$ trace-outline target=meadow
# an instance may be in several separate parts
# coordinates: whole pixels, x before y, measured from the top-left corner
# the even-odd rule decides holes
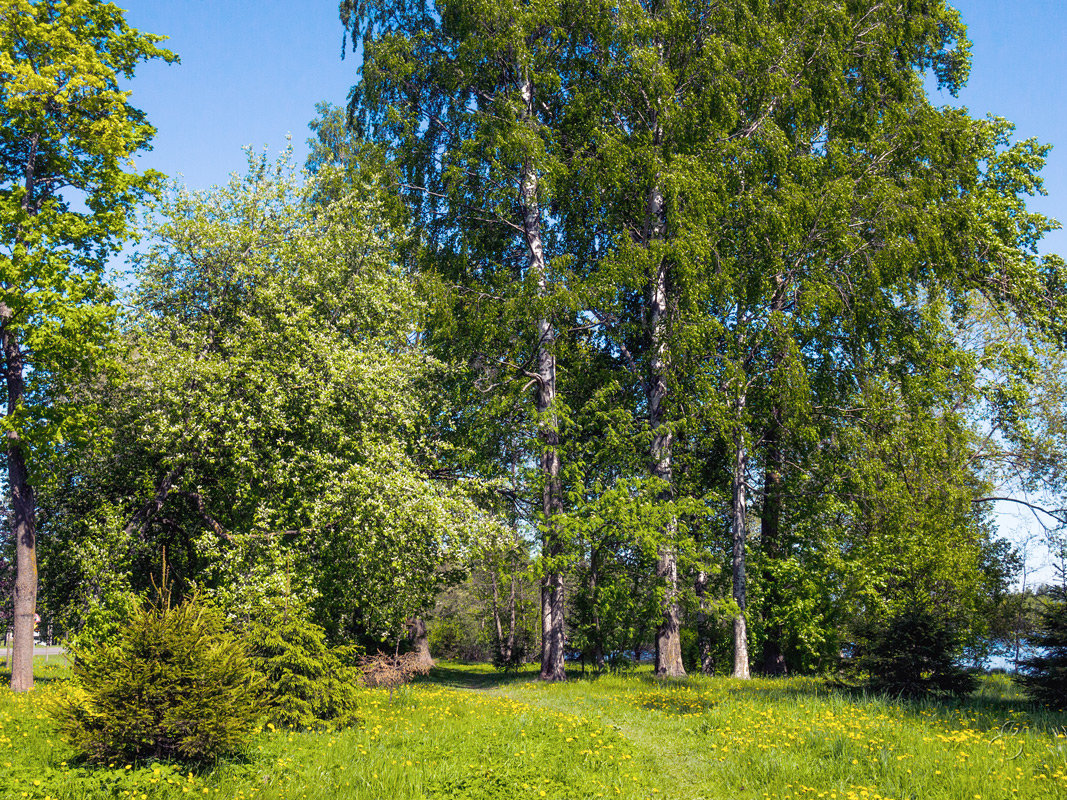
[[[576,677],[562,685],[537,682],[533,672],[503,675],[485,666],[439,665],[427,679],[395,691],[365,690],[359,726],[335,732],[259,730],[246,757],[193,771],[159,763],[82,765],[56,735],[46,710],[65,682],[64,670],[54,663],[40,669],[38,687],[21,696],[0,688],[0,796],[60,800],[215,797],[240,799],[397,798],[613,798],[735,800],[998,800],[1067,798],[1067,715],[1047,713],[1025,702],[1004,676],[987,676],[976,694],[964,702],[908,703],[831,688],[823,679],[798,678],[736,682],[729,679],[696,677],[680,682],[658,682],[647,673]]]

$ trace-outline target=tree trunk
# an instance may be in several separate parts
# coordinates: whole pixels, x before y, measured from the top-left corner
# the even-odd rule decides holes
[[[490,567],[490,575],[492,588],[493,610],[493,615],[496,637],[498,657],[501,664],[509,664],[511,655],[510,651],[506,646],[500,614],[499,601],[499,594],[497,578],[495,572],[495,567]]]
[[[510,626],[505,648],[506,650],[506,663],[511,663],[515,655],[515,642],[517,622],[517,578],[514,572],[514,564],[512,568],[511,587],[509,599],[509,616]]]
[[[746,563],[745,547],[746,543],[747,507],[746,477],[747,473],[747,452],[744,433],[740,428],[735,434],[732,485],[732,563],[733,597],[739,609],[733,623],[734,655],[733,678],[749,679],[750,675],[747,635],[747,625],[746,610],[747,606]],[[740,426],[745,400],[743,393],[738,401],[738,426]]]
[[[419,617],[413,617],[408,620],[408,625],[409,637],[412,643],[421,663],[431,668],[434,663],[429,648],[427,627],[423,618]]]
[[[701,570],[697,576],[694,588],[698,603],[697,620],[697,644],[700,661],[700,670],[702,674],[709,675],[714,674],[714,661],[711,646],[711,623],[706,607],[706,596],[709,577],[707,571]]]
[[[16,431],[8,431],[7,438],[8,485],[11,497],[12,527],[11,534],[15,541],[16,551],[16,574],[13,597],[14,632],[10,687],[17,693],[33,688],[33,655],[37,589],[38,580],[35,541],[35,497],[29,478],[22,445]],[[21,403],[25,392],[24,366],[22,352],[11,326],[12,311],[0,303],[0,345],[3,349],[6,385],[8,398],[7,413],[9,418],[15,414]]]
[[[770,421],[766,436],[763,510],[760,519],[760,541],[765,561],[770,564],[781,559],[780,527],[782,510],[783,456],[781,444],[781,411],[777,403],[772,408]],[[782,648],[783,629],[780,623],[771,623],[767,628],[762,655],[762,673],[776,677],[788,672]],[[766,569],[763,574],[765,605],[772,610],[777,609],[782,603],[782,593],[772,569]]]
[[[652,475],[665,483],[664,498],[670,499],[673,488],[672,462],[673,435],[665,420],[665,401],[668,393],[667,372],[667,299],[668,287],[667,264],[661,260],[651,283],[649,294],[649,340],[651,357],[647,396],[652,439],[650,451]],[[663,615],[655,636],[655,675],[662,677],[685,677],[680,640],[680,616],[677,581],[677,557],[673,543],[677,533],[677,524],[672,519],[664,532],[665,543],[658,548],[656,578],[664,584]],[[658,186],[654,186],[647,202],[645,244],[663,236],[665,230],[664,196]]]
[[[598,581],[599,561],[596,548],[590,556],[590,567],[588,583],[588,589],[593,612],[593,625],[594,629],[593,644],[593,661],[598,672],[603,672],[606,666],[605,661],[605,656],[599,611],[598,596]]]
[[[559,428],[556,407],[556,378],[555,331],[551,320],[545,314],[537,323],[539,338],[536,355],[537,369],[535,405],[538,417],[538,427],[541,449],[543,531],[542,554],[546,565],[541,587],[542,597],[542,635],[541,680],[561,680],[565,678],[564,661],[565,638],[563,581],[559,563],[562,548],[555,520],[562,511],[562,491],[560,479]],[[523,165],[520,180],[521,207],[525,241],[527,248],[527,274],[533,276],[542,299],[548,295],[547,270],[542,241],[539,201],[539,177],[533,164],[528,159]],[[534,89],[531,79],[526,75],[521,86],[526,119],[532,122],[534,115]]]
[[[782,590],[776,579],[774,566],[782,558],[781,524],[783,497],[784,456],[783,449],[783,411],[781,398],[772,399],[770,415],[765,433],[764,460],[764,493],[760,527],[760,543],[766,567],[763,572],[765,617],[767,612],[774,613],[781,608],[783,601]],[[773,371],[779,370],[784,357],[782,342],[781,318],[784,311],[788,282],[780,271],[775,277],[775,288],[771,301],[770,327],[773,338]],[[780,676],[788,672],[782,647],[783,629],[780,622],[771,622],[765,626],[766,633],[762,653],[762,672],[767,675]]]

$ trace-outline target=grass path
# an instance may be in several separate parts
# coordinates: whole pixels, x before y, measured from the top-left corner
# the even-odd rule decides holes
[[[736,798],[823,798],[827,800],[929,798],[972,800],[995,798],[1067,798],[1067,718],[1030,708],[1005,680],[989,679],[983,693],[963,703],[903,704],[830,691],[821,680],[797,679],[741,683],[722,678],[694,678],[680,682],[659,682],[646,675],[575,680],[562,685],[541,685],[524,675],[512,679],[480,674],[472,668],[467,676],[441,676],[444,680],[557,712],[577,714],[613,728],[631,745],[660,796],[704,800]]]

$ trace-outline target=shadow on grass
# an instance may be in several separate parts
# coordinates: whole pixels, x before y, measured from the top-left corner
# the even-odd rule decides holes
[[[536,680],[538,676],[537,670],[504,671],[498,670],[489,665],[461,665],[439,663],[432,668],[427,676],[417,679],[417,683],[431,684],[456,688],[479,690],[493,689]]]
[[[932,717],[982,730],[1009,732],[1028,728],[1036,731],[1053,734],[1067,732],[1067,713],[1047,708],[1028,698],[1019,686],[1005,676],[999,675],[979,676],[975,690],[965,695],[929,694],[917,697],[907,697],[873,692],[863,687],[840,684],[832,685],[832,690],[855,703],[868,702],[884,702],[896,705],[916,715]]]
[[[68,680],[71,676],[71,669],[65,656],[58,656],[52,655],[46,663],[42,656],[34,656],[34,684],[50,684]],[[6,664],[0,667],[0,686],[9,685],[11,677],[11,668]]]

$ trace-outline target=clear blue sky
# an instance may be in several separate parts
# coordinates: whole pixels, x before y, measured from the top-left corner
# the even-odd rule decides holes
[[[142,31],[170,36],[165,45],[181,57],[181,65],[144,64],[128,87],[133,92],[131,102],[146,112],[157,133],[153,151],[142,156],[139,163],[175,177],[180,172],[191,187],[205,188],[225,181],[230,172],[243,169],[245,161],[241,148],[247,145],[279,151],[284,147],[286,134],[292,134],[299,164],[303,162],[309,122],[315,115],[315,104],[325,100],[342,106],[355,79],[357,62],[351,54],[342,62],[342,29],[335,0],[115,0],[126,9],[128,23]]]
[[[225,181],[229,173],[244,166],[243,145],[280,150],[291,133],[299,162],[303,161],[308,122],[314,117],[314,105],[323,100],[342,105],[355,78],[356,58],[341,59],[342,33],[335,0],[127,0],[129,23],[142,30],[170,36],[168,46],[181,56],[181,65],[144,65],[131,85],[134,104],[146,111],[158,131],[154,150],[141,158],[141,164],[176,177],[180,172],[191,187],[202,188]],[[971,79],[957,101],[945,95],[943,102],[966,105],[975,117],[991,113],[1015,121],[1019,138],[1033,137],[1055,146],[1044,172],[1048,196],[1034,199],[1031,207],[1067,223],[1067,1],[1058,0],[960,0],[955,3],[967,24],[974,47]],[[1003,532],[1034,530],[1029,513],[1002,503],[999,516]],[[1059,230],[1048,237],[1042,250],[1067,255],[1067,234]]]

